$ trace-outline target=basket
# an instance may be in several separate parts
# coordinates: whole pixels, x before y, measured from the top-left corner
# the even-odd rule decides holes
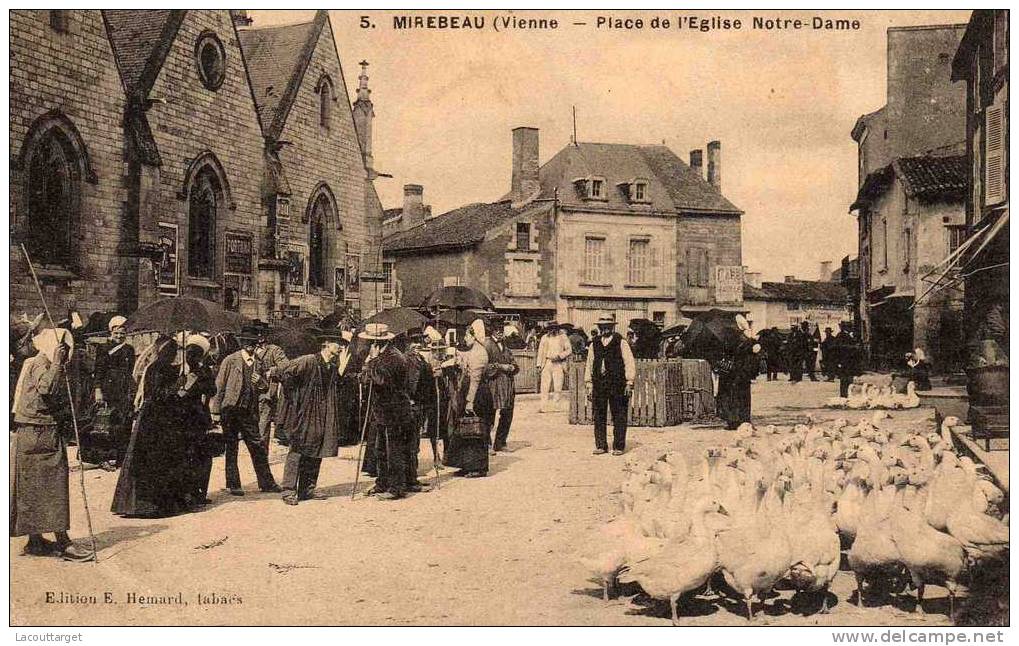
[[[481,439],[487,436],[484,427],[480,418],[476,416],[468,416],[464,415],[459,421],[456,432],[457,437],[467,439]]]

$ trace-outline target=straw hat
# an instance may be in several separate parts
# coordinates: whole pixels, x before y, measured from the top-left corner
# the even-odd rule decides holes
[[[378,340],[385,341],[392,340],[396,335],[390,331],[388,325],[384,323],[367,323],[363,332],[358,333],[358,338],[368,340]]]
[[[115,315],[109,320],[108,325],[108,329],[112,332],[115,328],[124,326],[127,321],[126,317],[119,315]]]
[[[207,338],[199,334],[192,334],[186,338],[185,344],[185,348],[192,346],[198,347],[202,349],[204,353],[208,353],[211,347],[210,342]]]
[[[615,316],[610,313],[608,314],[604,314],[596,321],[596,325],[599,326],[607,325],[608,326],[615,326],[616,324]]]

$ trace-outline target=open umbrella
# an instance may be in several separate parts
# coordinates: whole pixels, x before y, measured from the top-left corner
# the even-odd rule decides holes
[[[221,305],[207,300],[189,297],[169,297],[156,300],[143,306],[130,316],[126,325],[127,331],[156,331],[171,335],[184,330],[200,331],[213,333],[228,332],[239,332],[243,326],[250,323],[249,319],[237,313],[225,310]]]
[[[422,308],[438,307],[445,309],[468,309],[495,310],[494,305],[490,299],[482,293],[474,289],[463,286],[447,286],[436,290],[429,295],[421,305]]]
[[[266,337],[267,343],[279,346],[290,359],[303,355],[317,353],[322,346],[316,336],[318,330],[313,327],[303,327],[281,326],[270,330]]]
[[[715,359],[725,352],[735,347],[740,341],[741,333],[735,321],[736,313],[712,308],[695,316],[683,336],[684,354],[690,357],[708,359]]]
[[[390,331],[397,335],[405,333],[410,330],[422,328],[430,322],[427,318],[414,310],[404,307],[397,307],[383,310],[377,313],[366,321],[366,323],[382,323],[387,325]]]
[[[470,325],[474,320],[495,314],[495,312],[478,309],[449,309],[441,312],[438,316],[438,321],[457,327]]]

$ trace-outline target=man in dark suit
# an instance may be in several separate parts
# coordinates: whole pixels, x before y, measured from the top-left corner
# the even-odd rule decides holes
[[[239,440],[243,440],[251,458],[260,490],[264,492],[281,492],[269,468],[267,448],[262,444],[259,429],[259,395],[268,389],[268,382],[262,373],[263,369],[255,354],[255,350],[264,333],[262,327],[246,327],[238,337],[241,349],[227,356],[221,363],[216,381],[217,393],[210,406],[214,421],[221,417],[226,444],[225,457],[226,484],[231,494],[238,496],[244,495],[237,462]]]
[[[852,323],[845,321],[839,323],[840,331],[833,342],[837,373],[840,384],[840,397],[848,397],[848,388],[855,376],[862,373],[862,349],[853,334]]]

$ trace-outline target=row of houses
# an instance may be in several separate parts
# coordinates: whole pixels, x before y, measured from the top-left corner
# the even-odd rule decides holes
[[[667,327],[712,306],[743,310],[743,274],[741,252],[741,210],[723,195],[721,185],[721,143],[712,140],[704,149],[691,151],[688,164],[664,145],[646,145],[569,142],[544,163],[539,163],[539,130],[520,126],[512,130],[508,191],[494,202],[469,204],[435,216],[424,202],[422,185],[406,185],[403,208],[387,210],[383,225],[386,290],[394,303],[416,306],[434,289],[447,285],[467,285],[490,295],[498,310],[519,318],[525,326],[551,318],[590,329],[601,314],[612,311],[621,326],[638,317]]]
[[[22,249],[29,253],[51,309],[129,312],[159,296],[191,294],[263,320],[303,312],[327,313],[344,304],[368,313],[378,310],[378,290],[365,286],[382,279],[379,271],[382,210],[375,188],[371,140],[374,112],[364,62],[355,103],[351,105],[327,12],[319,11],[309,23],[255,29],[244,10],[17,10],[11,12],[10,136],[11,140],[10,259],[11,304],[13,311],[40,311],[40,304]]]
[[[856,315],[873,367],[897,367],[908,350],[922,347],[938,371],[951,372],[972,364],[971,351],[979,336],[989,334],[987,320],[1008,322],[1008,198],[1007,11],[974,11],[969,23],[888,29],[887,103],[880,110],[859,117],[850,135],[858,147],[858,194],[850,209],[858,221],[859,290],[856,296]]]

